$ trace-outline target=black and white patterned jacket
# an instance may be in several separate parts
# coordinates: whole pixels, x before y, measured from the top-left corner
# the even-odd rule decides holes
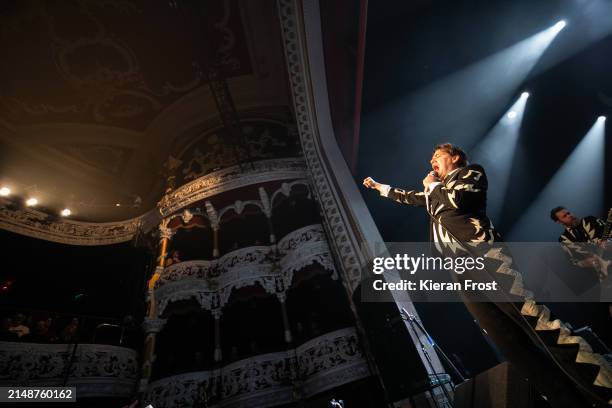
[[[602,220],[593,216],[587,216],[580,220],[579,224],[574,227],[566,228],[563,233],[559,238],[559,242],[563,244],[562,247],[568,254],[572,262],[576,264],[584,259],[594,252],[592,246],[586,245],[584,243],[596,244],[603,235],[606,223]]]
[[[447,243],[459,241],[465,243],[490,243],[502,240],[486,214],[486,202],[488,184],[486,175],[482,166],[475,164],[470,165],[453,170],[440,182],[432,183],[426,192],[412,190],[407,191],[389,186],[380,194],[400,203],[426,208],[435,221],[431,222],[433,241],[439,243]]]

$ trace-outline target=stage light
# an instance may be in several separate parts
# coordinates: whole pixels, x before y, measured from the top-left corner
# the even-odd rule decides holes
[[[120,203],[116,203],[115,205],[116,207],[120,207],[122,205]]]
[[[4,187],[0,188],[0,196],[1,196],[5,197],[10,195],[11,191],[8,187]]]
[[[507,116],[508,118],[512,119],[516,118],[517,114],[515,111],[512,111],[508,112]]]
[[[526,80],[543,55],[559,33],[553,21],[549,26],[512,45],[408,94],[401,96],[391,103],[373,111],[364,119],[363,129],[371,128],[373,132],[386,122],[399,124],[400,128],[405,127],[400,133],[421,135],[424,141],[434,140],[452,128],[454,142],[464,146],[477,144],[479,137],[490,130],[490,125],[500,119],[499,115],[508,107],[508,103],[521,97],[522,101],[529,100],[522,92],[526,91]],[[429,150],[420,140],[417,147],[411,144],[410,150],[401,153],[417,160],[416,153],[421,148]],[[513,121],[518,122],[521,114],[517,109],[517,116]],[[509,120],[504,111],[503,119]],[[459,99],[464,103],[456,103]]]
[[[36,198],[32,197],[26,201],[26,205],[29,207],[36,206],[38,204],[38,200]]]
[[[527,92],[523,92],[521,95],[522,98],[527,98],[531,95]]]
[[[559,31],[563,29],[566,25],[566,21],[564,20],[562,20],[558,22],[554,25],[555,30]]]
[[[606,120],[606,116],[600,116],[597,118],[599,119],[597,120],[602,122]]]
[[[61,215],[65,217],[66,217],[70,216],[71,212],[70,209],[66,208],[63,211],[62,209]]]

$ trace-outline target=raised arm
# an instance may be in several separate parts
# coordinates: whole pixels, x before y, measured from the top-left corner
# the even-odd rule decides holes
[[[425,207],[426,203],[425,194],[414,190],[407,191],[397,188],[392,188],[391,186],[376,182],[370,176],[363,180],[363,186],[377,190],[381,196],[389,198],[400,203],[421,207]]]

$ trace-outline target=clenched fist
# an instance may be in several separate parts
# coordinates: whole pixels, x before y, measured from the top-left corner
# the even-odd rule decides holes
[[[364,179],[363,184],[364,186],[368,188],[377,189],[377,186],[381,184],[379,183],[378,183],[371,178],[372,177],[368,177]]]

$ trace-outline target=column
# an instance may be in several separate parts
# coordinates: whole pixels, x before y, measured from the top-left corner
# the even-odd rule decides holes
[[[258,191],[259,193],[261,204],[262,202],[263,211],[267,219],[270,236],[269,237],[271,245],[276,243],[276,240],[272,220],[272,214],[271,205],[268,194],[263,187],[259,187]]]
[[[155,359],[155,346],[156,336],[163,328],[166,322],[166,319],[153,319],[146,317],[142,325],[145,335],[145,345],[143,353],[143,362],[141,374],[141,378],[139,388],[139,392],[143,392],[145,391],[152,373],[152,366]]]
[[[216,226],[213,226],[213,256],[214,258],[218,258],[220,256],[219,245],[218,235],[219,229],[218,225],[214,225]]]
[[[214,359],[215,363],[221,362],[222,358],[221,339],[220,330],[220,320],[222,313],[222,309],[218,308],[211,311],[214,318],[214,338],[215,344],[214,355]]]
[[[154,294],[155,284],[163,272],[167,255],[167,250],[169,241],[173,234],[172,230],[167,227],[169,220],[164,218],[159,226],[160,232],[160,250],[158,260],[158,264],[153,275],[148,282],[147,287],[147,313],[144,324],[145,326],[145,347],[143,353],[143,359],[142,372],[140,386],[140,391],[144,391],[151,375],[151,369],[154,358],[156,333],[160,331],[165,321],[158,323],[162,320],[157,319],[156,303]]]
[[[276,293],[276,295],[280,302],[281,306],[282,317],[283,323],[285,340],[287,344],[292,344],[292,335],[289,323],[288,315],[286,307],[286,296],[287,296],[285,291]]]
[[[219,221],[218,214],[216,210],[213,206],[211,202],[207,201],[206,200],[205,205],[206,210],[213,232],[213,257],[215,258],[219,257],[220,254],[218,240],[219,225]]]

